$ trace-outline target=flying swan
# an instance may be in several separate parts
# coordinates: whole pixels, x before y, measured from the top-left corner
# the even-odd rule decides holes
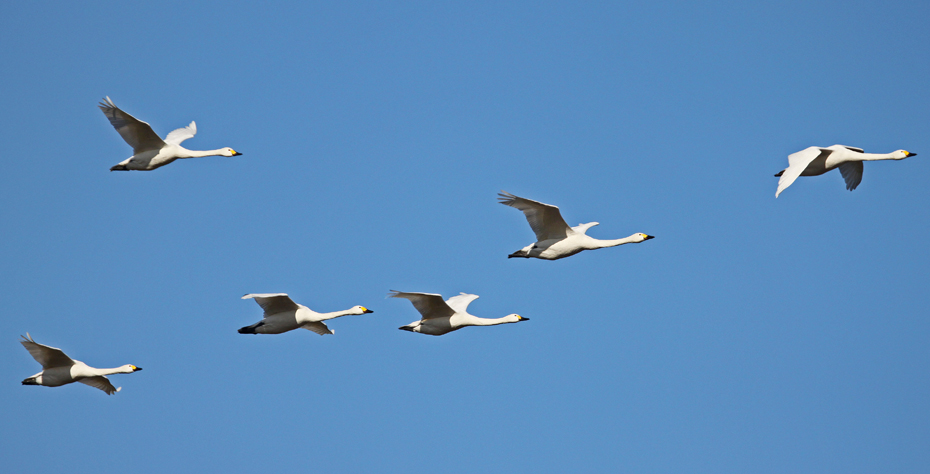
[[[892,160],[900,160],[917,154],[903,150],[899,150],[886,154],[874,154],[864,153],[863,149],[836,144],[825,148],[813,146],[788,156],[789,167],[774,175],[780,177],[776,193],[776,198],[800,176],[818,176],[838,167],[848,190],[853,191],[861,182],[863,171],[863,161]]]
[[[178,159],[212,156],[237,156],[242,154],[228,147],[215,150],[201,151],[189,150],[180,146],[182,142],[195,136],[197,129],[194,120],[186,127],[177,129],[169,133],[164,140],[158,137],[149,124],[135,118],[118,108],[108,97],[98,105],[112,125],[122,137],[133,149],[133,156],[112,167],[110,171],[141,170],[152,170],[168,164]]]
[[[530,320],[517,314],[511,314],[501,318],[493,319],[479,318],[467,313],[466,309],[471,302],[478,298],[478,295],[462,293],[443,302],[442,295],[424,293],[391,291],[388,297],[409,299],[422,316],[422,319],[398,328],[401,330],[439,336],[467,326],[489,326]]]
[[[264,311],[263,319],[259,322],[239,329],[239,334],[278,334],[301,328],[307,329],[320,335],[335,334],[322,321],[348,315],[358,315],[374,312],[362,306],[355,306],[347,310],[328,313],[317,313],[302,305],[295,303],[284,293],[276,294],[246,294],[241,299],[254,299]]]
[[[638,243],[655,238],[643,233],[637,233],[623,239],[607,240],[595,239],[586,235],[588,229],[600,223],[592,222],[574,227],[569,227],[561,215],[558,207],[527,199],[502,191],[498,198],[500,203],[520,210],[524,213],[529,224],[536,234],[537,242],[530,245],[509,255],[508,258],[519,257],[555,260],[574,255],[582,251],[616,246],[629,243]]]
[[[27,349],[34,359],[44,367],[42,371],[22,381],[22,385],[39,385],[51,387],[55,387],[76,382],[80,382],[99,389],[110,395],[120,391],[121,387],[115,389],[105,375],[124,373],[132,373],[143,369],[129,364],[117,368],[107,369],[99,369],[91,367],[79,361],[73,360],[59,349],[36,343],[28,333],[20,342]]]

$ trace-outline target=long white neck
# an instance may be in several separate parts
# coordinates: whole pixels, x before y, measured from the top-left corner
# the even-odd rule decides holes
[[[343,316],[348,315],[357,315],[350,309],[346,310],[328,313],[317,313],[317,317],[319,321],[323,321]]]
[[[469,315],[467,316],[471,316],[467,319],[468,324],[474,326],[490,326],[508,323],[513,321],[512,319],[506,316],[501,318],[481,318]]]
[[[192,158],[212,156],[218,156],[223,154],[224,149],[208,150],[205,151],[189,150],[179,146],[180,152],[178,158]]]
[[[620,239],[608,240],[603,240],[591,238],[591,249],[612,247],[624,244],[638,242],[638,234],[635,234],[628,237]]]
[[[861,153],[851,153],[846,156],[850,159],[854,161],[869,161],[888,160],[892,160],[897,158],[894,153],[883,154]]]
[[[102,375],[102,376],[121,373],[132,373],[132,369],[128,366],[123,366],[116,368],[96,368],[88,367],[89,371],[95,375]]]

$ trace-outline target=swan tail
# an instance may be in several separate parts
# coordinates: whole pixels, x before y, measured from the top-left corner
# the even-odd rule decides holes
[[[122,164],[118,164],[110,168],[110,171],[127,171],[129,170],[126,166]]]
[[[39,384],[36,379],[36,376],[32,376],[23,380],[22,383],[24,385],[39,385]]]
[[[784,172],[784,170],[780,171],[776,174],[773,176],[777,177],[781,177]]]
[[[257,334],[259,333],[255,330],[259,327],[264,323],[260,322],[249,326],[243,327],[238,330],[238,333],[243,334]]]
[[[509,255],[508,254],[508,259],[517,257],[528,258],[528,254],[525,250],[521,249]]]

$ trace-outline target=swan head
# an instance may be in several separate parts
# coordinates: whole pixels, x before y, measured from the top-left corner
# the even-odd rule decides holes
[[[237,156],[242,155],[242,153],[237,152],[231,148],[227,147],[226,147],[222,149],[221,150],[221,156],[228,156],[226,157]]]
[[[655,236],[648,235],[643,233],[638,233],[633,235],[639,240],[635,241],[638,243],[655,238]]]
[[[894,157],[892,157],[896,160],[907,158],[911,156],[916,156],[916,153],[909,152],[905,150],[898,150],[894,152],[893,153]]]
[[[517,323],[515,322],[527,321],[530,319],[516,314],[511,314],[506,316],[503,318],[509,320],[506,322]]]
[[[373,311],[365,307],[358,305],[350,309],[351,313],[357,315],[358,315],[370,313],[373,313]]]
[[[134,365],[128,364],[127,365],[121,366],[120,369],[122,369],[121,373],[131,373],[142,370],[141,368]]]

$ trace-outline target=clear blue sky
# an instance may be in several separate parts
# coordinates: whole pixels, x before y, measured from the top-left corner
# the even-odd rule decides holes
[[[5,295],[0,350],[0,472],[349,472],[924,473],[930,468],[930,292],[926,291],[929,262],[930,6],[925,2],[797,2],[339,3],[181,2],[144,6],[131,2],[37,4],[5,1],[0,8],[0,266]],[[569,224],[598,221],[590,236],[615,239],[641,231],[658,237],[646,243],[588,252],[557,262],[505,258],[534,239],[521,213],[495,201],[498,189],[560,206]],[[200,133],[184,145],[198,150],[231,146],[245,155],[182,161],[151,172],[110,173],[107,169],[132,154],[95,105],[105,95],[163,135],[196,119]],[[848,193],[838,172],[799,180],[776,201],[776,173],[798,149],[841,143],[880,153],[906,148],[919,156],[898,162],[867,163],[860,188]],[[469,310],[477,316],[525,315],[529,322],[428,337],[396,330],[419,317],[408,301],[384,299],[389,290],[480,294]],[[25,332],[94,366],[139,365],[144,372],[110,377],[123,391],[113,397],[79,384],[54,389],[19,385],[41,368],[16,341]],[[239,297],[249,292],[282,292],[320,312],[365,305],[375,313],[332,321],[333,337],[300,330],[278,336],[240,336],[235,330],[260,319],[260,307]]]

